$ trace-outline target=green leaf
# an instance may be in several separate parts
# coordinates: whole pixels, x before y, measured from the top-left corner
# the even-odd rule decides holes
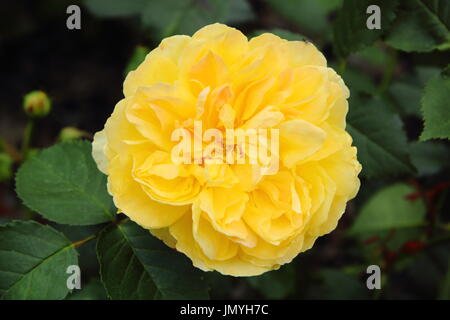
[[[226,22],[230,24],[240,24],[254,19],[255,17],[252,9],[247,0],[228,0],[228,4],[227,8],[228,10],[227,15]]]
[[[114,17],[126,17],[140,14],[148,2],[148,0],[125,0],[127,1],[119,0],[84,0],[84,4],[88,9],[91,13],[99,17],[107,18]]]
[[[342,77],[343,77],[344,81],[349,88],[352,93],[357,92],[363,92],[371,95],[375,93],[377,89],[376,88],[374,83],[370,76],[365,73],[350,67],[345,70],[345,72]],[[352,106],[349,107],[352,108]]]
[[[84,281],[89,277],[85,275],[99,274],[99,264],[98,262],[95,247],[96,249],[96,241],[89,241],[81,245],[77,246],[77,251],[79,254],[79,266],[82,271],[82,289],[84,285]],[[58,224],[54,223],[50,225],[60,232],[62,232],[70,241],[75,242],[85,239],[99,233],[105,226],[102,224],[98,225],[86,226],[77,226]]]
[[[447,0],[410,0],[403,1],[399,11],[398,16],[393,23],[386,40],[387,43],[397,49],[409,52],[413,51],[422,52],[427,52],[436,49],[445,49],[450,47],[450,2]]]
[[[276,28],[278,29],[264,30],[256,30],[256,31],[252,33],[251,37],[259,36],[260,35],[264,33],[271,33],[276,35],[280,37],[281,38],[291,41],[309,41],[307,38],[297,33],[292,32],[287,30]]]
[[[169,36],[175,34],[186,34],[190,35],[205,25],[217,22],[224,23],[239,24],[253,19],[254,15],[250,6],[246,0],[166,0],[162,1],[136,0],[84,0],[85,5],[91,13],[99,17],[107,18],[139,16],[144,26],[154,28],[159,34],[159,38]]]
[[[357,62],[361,65],[369,64],[374,67],[384,69],[389,60],[388,53],[385,47],[380,44],[379,45],[375,44],[373,46],[367,47],[352,54],[351,58]]]
[[[421,103],[424,121],[424,129],[420,137],[421,142],[422,141],[435,138],[450,139],[450,65],[443,72],[430,80],[427,84],[423,92]]]
[[[115,211],[112,199],[106,189],[106,176],[99,171],[91,155],[91,143],[84,141],[71,141],[58,144],[44,150],[24,163],[19,170],[16,177],[16,191],[26,206],[39,213],[47,219],[63,224],[80,225],[91,225],[113,220],[115,215]]]
[[[399,252],[408,241],[421,241],[423,233],[423,227],[415,227],[411,228],[395,229],[382,230],[353,234],[348,234],[357,240],[360,254],[368,264],[382,264],[385,258],[383,254],[383,250],[387,250],[391,252]],[[401,259],[397,261],[393,267],[395,270],[400,271],[407,267],[411,260],[407,259]]]
[[[442,169],[450,164],[450,153],[448,149],[444,144],[436,143],[430,141],[425,142],[419,142],[411,143],[410,146],[411,160],[413,164],[417,169],[419,175],[421,176],[434,174],[438,172]]]
[[[334,49],[337,55],[344,58],[351,53],[359,50],[371,44],[380,37],[383,33],[388,28],[395,16],[394,11],[399,1],[387,0],[344,0],[343,6],[338,13],[338,16],[333,26],[334,36]],[[376,5],[380,7],[381,15],[381,29],[368,29],[366,24],[369,17],[365,10],[371,5]]]
[[[431,66],[418,66],[415,71],[416,71],[418,82],[423,86],[431,79],[440,73],[441,71],[442,70],[437,67]]]
[[[95,279],[91,281],[87,284],[88,285],[83,286],[78,290],[74,290],[72,294],[68,296],[67,300],[107,300],[107,297],[105,289],[103,285],[99,279]]]
[[[377,232],[381,240],[384,244],[385,248],[393,252],[397,252],[402,249],[405,243],[412,241],[420,241],[423,234],[423,228],[419,227],[415,227],[411,228],[397,228],[394,233],[390,230],[386,230]]]
[[[69,276],[66,272],[68,266],[78,264],[77,253],[72,244],[65,236],[52,228],[32,221],[16,221],[0,227],[0,298],[5,299],[63,299],[69,291],[66,282]]]
[[[402,115],[420,115],[420,105],[421,87],[417,85],[404,81],[397,81],[392,84],[389,89],[389,92],[392,96],[395,102],[399,108]]]
[[[367,101],[354,96],[350,101],[350,109],[347,121],[347,128],[353,139],[355,144],[358,149],[358,158],[362,164],[363,169],[362,173],[367,177],[384,176],[392,176],[400,174],[413,172],[414,168],[411,164],[409,159],[407,139],[400,118],[389,109],[384,101],[376,98],[371,99]]]
[[[241,0],[231,0],[227,1],[219,0],[192,1],[180,0],[166,0],[162,1],[149,1],[142,14],[142,21],[144,25],[154,28],[160,33],[161,37],[166,37],[175,34],[184,34],[191,35],[200,28],[208,24],[219,22],[220,23],[225,23],[229,22],[238,23],[251,19],[253,17],[251,9],[245,1]],[[239,12],[234,11],[238,8]]]
[[[153,299],[203,299],[208,298],[207,287],[201,272],[193,267],[187,257],[166,246],[159,240],[150,235],[149,231],[142,228],[130,221],[106,228],[99,237],[97,245],[97,253],[100,263],[101,277],[109,296],[113,299],[138,299],[142,300]]]
[[[426,211],[425,206],[421,198],[410,200],[406,199],[407,195],[417,192],[413,187],[405,184],[394,184],[379,191],[374,195],[365,203],[350,229],[348,232],[351,235],[360,234],[391,229],[408,228],[416,227],[423,224]]]
[[[287,0],[282,1],[276,0],[265,0],[272,8],[284,17],[289,21],[299,26],[308,33],[321,34],[325,33],[330,26],[329,17],[330,13],[341,5],[342,0],[321,0],[309,1]]]
[[[402,78],[392,83],[389,89],[389,93],[391,96],[401,115],[408,116],[412,115],[421,117],[420,104],[423,89],[428,80],[438,74],[440,70],[438,68],[426,66],[421,66],[416,68],[414,73],[409,73],[402,76]]]
[[[254,288],[261,292],[267,299],[283,299],[292,293],[295,289],[295,270],[293,266],[289,264],[284,266],[278,270],[264,273],[263,275],[258,276],[254,277],[250,277],[247,279],[250,285]]]

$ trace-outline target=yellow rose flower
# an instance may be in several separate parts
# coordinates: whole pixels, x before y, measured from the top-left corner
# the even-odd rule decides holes
[[[211,270],[234,276],[254,276],[278,268],[312,246],[317,238],[335,229],[348,201],[355,196],[359,188],[358,175],[361,169],[351,137],[345,130],[349,92],[342,80],[327,64],[325,58],[310,42],[288,41],[267,33],[248,40],[240,31],[221,24],[213,24],[203,28],[191,36],[175,36],[164,39],[158,47],[148,54],[145,60],[136,70],[129,73],[124,83],[124,97],[116,106],[102,131],[96,133],[93,145],[93,156],[102,172],[108,175],[108,188],[119,210],[167,244],[188,256],[196,267],[206,271]],[[261,163],[212,163],[203,158],[201,163],[176,163],[171,156],[177,142],[173,140],[174,129],[183,128],[191,132],[199,120],[205,129],[215,128],[225,133],[229,129],[277,129],[279,133],[279,163],[276,171],[265,175]]]

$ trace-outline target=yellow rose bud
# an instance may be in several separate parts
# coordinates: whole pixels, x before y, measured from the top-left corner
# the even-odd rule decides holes
[[[355,196],[359,188],[358,175],[361,169],[351,137],[345,130],[349,91],[339,75],[327,65],[325,57],[309,42],[284,40],[268,32],[248,40],[240,31],[222,24],[212,24],[201,29],[192,36],[174,36],[164,39],[158,47],[149,53],[136,70],[129,73],[124,83],[124,98],[118,102],[104,129],[94,135],[93,156],[100,170],[108,175],[108,189],[120,211],[167,244],[188,256],[196,267],[206,271],[211,270],[234,276],[253,276],[278,268],[312,246],[317,238],[335,229],[348,201]]]
[[[29,93],[24,96],[23,105],[24,110],[27,115],[31,117],[35,117],[37,118],[46,116],[51,110],[51,101],[45,92],[37,90]]]

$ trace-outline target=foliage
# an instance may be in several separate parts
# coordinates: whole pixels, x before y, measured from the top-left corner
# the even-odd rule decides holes
[[[96,224],[112,220],[115,214],[112,200],[106,189],[106,177],[99,172],[91,155],[91,144],[85,141],[75,141],[58,144],[41,152],[26,162],[17,173],[16,180],[16,191],[19,196],[29,208],[41,214],[46,218],[58,223],[76,225],[85,225]]]
[[[125,220],[119,224],[113,225],[102,231],[97,244],[97,253],[101,267],[100,266],[101,277],[109,296],[114,299],[204,299],[208,297],[206,284],[200,271],[192,268],[191,264],[186,257],[168,248],[160,241],[150,235],[148,231],[129,221]]]
[[[428,82],[424,90],[422,98],[422,109],[425,125],[424,130],[420,138],[422,141],[434,138],[445,138],[450,139],[450,122],[448,116],[449,109],[447,104],[450,98],[450,65],[441,73]]]
[[[199,1],[191,0],[173,0],[157,1],[135,0],[124,1],[118,0],[85,0],[85,4],[91,12],[101,17],[117,17],[140,16],[143,25],[157,31],[161,37],[166,37],[175,34],[191,34],[204,25],[216,22],[227,23],[239,23],[251,19],[253,16],[251,9],[246,1],[238,0],[230,0],[226,1],[216,0]]]
[[[77,265],[77,254],[71,242],[63,235],[52,228],[33,222],[16,221],[6,225],[0,226],[0,294],[2,299],[63,299],[69,291],[66,285],[66,266]]]
[[[376,176],[410,173],[413,169],[409,159],[406,135],[403,129],[403,125],[399,117],[389,109],[383,100],[378,98],[353,102],[357,99],[351,99],[352,108],[349,113],[347,121],[348,131],[352,135],[355,144],[358,148],[358,157],[363,166],[363,174],[369,178]]]
[[[424,223],[425,211],[425,206],[422,199],[409,200],[405,197],[409,194],[414,193],[414,188],[405,184],[396,184],[387,187],[378,192],[369,199],[361,209],[358,216],[349,230],[349,234],[368,234],[375,231],[380,231],[392,229],[410,228],[420,226]]]
[[[380,0],[374,1],[344,0],[343,4],[338,13],[338,16],[334,24],[334,47],[338,56],[345,57],[351,53],[362,49],[371,44],[381,36],[390,25],[395,16],[394,11],[399,1]],[[371,5],[375,5],[379,6],[382,13],[381,18],[381,29],[370,30],[366,27],[367,15],[365,14],[366,10]]]

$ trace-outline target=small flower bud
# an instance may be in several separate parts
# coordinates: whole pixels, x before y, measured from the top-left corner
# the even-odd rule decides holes
[[[37,90],[29,93],[24,96],[23,105],[24,110],[27,115],[31,117],[37,117],[37,118],[46,116],[51,110],[51,101],[45,92]]]
[[[78,139],[80,138],[89,136],[87,133],[74,127],[66,127],[62,129],[59,134],[58,140],[62,141],[66,141],[71,140]]]

